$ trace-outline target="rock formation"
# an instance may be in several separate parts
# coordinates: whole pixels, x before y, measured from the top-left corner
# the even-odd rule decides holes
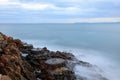
[[[20,41],[22,40],[16,39],[11,38],[13,37],[9,37],[1,33],[0,34],[0,78],[1,78],[0,80],[75,80],[75,75],[73,71],[67,65],[67,60],[71,60],[74,56],[72,54],[68,53],[61,52],[57,51],[58,52],[49,51],[46,47],[42,48],[35,48],[30,44],[24,43]],[[26,56],[23,55],[27,54],[26,55]]]
[[[34,70],[33,69],[29,63],[21,56],[21,51],[18,49],[21,48],[23,45],[21,41],[17,39],[13,39],[12,37],[8,37],[4,35],[1,33],[0,34],[0,74],[9,76],[12,80],[35,80],[35,75],[33,73]]]
[[[75,75],[74,69],[75,65],[80,65],[84,67],[90,67],[94,66],[89,63],[82,61],[77,60],[71,53],[56,51],[51,51],[46,48],[47,47],[41,48],[34,48],[32,44],[24,43],[20,40],[18,39],[14,39],[11,37],[9,37],[1,33],[0,34],[0,80],[89,80],[85,77],[83,77],[79,75],[78,77],[76,76]],[[98,80],[109,80],[99,75],[97,76],[99,76]]]

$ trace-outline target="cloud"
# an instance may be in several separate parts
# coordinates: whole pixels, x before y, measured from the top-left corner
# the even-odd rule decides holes
[[[54,5],[50,4],[42,4],[38,3],[40,4],[36,3],[21,3],[20,6],[21,7],[25,9],[32,10],[44,10],[48,8],[54,9],[56,7]]]
[[[71,19],[43,19],[44,21],[42,22],[48,21],[46,22],[55,23],[55,22],[58,23],[98,23],[111,22],[120,22],[120,18],[73,18],[75,19],[69,18]]]
[[[44,10],[48,9],[60,11],[75,11],[79,9],[76,7],[70,7],[72,6],[68,7],[59,7],[53,4],[49,3],[35,3],[29,2],[31,3],[25,3],[18,1],[4,0],[0,0],[0,6],[3,6],[0,8],[4,8],[2,7],[6,8],[10,8],[11,6],[16,6],[24,9],[33,10]],[[13,8],[14,7],[12,7],[12,8]]]
[[[83,22],[92,23],[107,22],[120,22],[120,18],[73,18],[75,19],[70,19],[69,18],[68,23],[76,23],[76,22],[80,23],[78,22],[83,23],[81,22],[85,23]]]
[[[40,10],[47,9],[45,8],[52,6],[50,4],[46,4],[34,3],[25,3],[15,0],[17,1],[7,0],[0,0],[0,6],[3,6],[0,8],[14,8],[10,6],[14,6],[17,7],[15,6],[25,9],[34,9],[32,10],[36,9],[34,10]]]
[[[61,6],[56,6],[55,4],[49,3],[42,3],[38,2],[40,3],[34,2],[21,2],[17,0],[16,1],[14,0],[15,1],[9,0],[0,0],[0,7],[1,5],[0,10],[2,8],[6,8],[4,9],[9,8],[20,8],[26,10],[32,10],[30,11],[35,10],[33,11],[37,10],[35,11],[42,11],[40,10],[45,11],[47,10],[51,12],[51,10],[53,14],[73,14],[73,15],[77,13],[81,10],[84,10],[79,8],[80,7],[72,6],[63,7]]]
[[[93,9],[97,11],[101,9],[105,10],[104,9],[104,8],[109,9],[110,5],[114,10],[114,7],[118,7],[118,8],[120,7],[118,4],[117,6],[113,3],[119,3],[120,1],[116,0],[93,0],[95,1],[91,0],[65,0],[53,1],[55,0],[46,1],[46,2],[41,0],[41,2],[38,0],[29,0],[31,1],[25,0],[0,0],[0,8],[15,8],[17,7],[28,10],[49,10],[47,9],[52,10],[56,11],[55,12],[57,11],[61,13],[63,12],[67,13],[65,12],[73,12],[73,13],[77,12],[86,11],[86,10],[91,11],[89,10],[93,11]],[[64,6],[67,5],[69,6]],[[15,7],[10,7],[13,6]]]
[[[60,22],[60,21],[62,22],[66,21],[71,22],[78,22],[76,21],[85,22],[91,22],[96,21],[94,22],[101,21],[119,21],[120,13],[120,0],[46,0],[48,1],[42,0],[0,0],[0,21],[8,19],[7,21],[14,19],[13,21],[15,21],[21,19],[21,21],[24,20],[33,21],[40,22],[38,21],[44,22],[46,19],[49,22],[53,21]]]
[[[6,6],[7,5],[18,5],[19,3],[15,1],[7,0],[0,0],[0,5]]]

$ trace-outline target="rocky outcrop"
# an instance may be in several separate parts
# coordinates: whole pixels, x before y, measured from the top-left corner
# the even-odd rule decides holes
[[[23,46],[23,45],[21,41],[17,39],[13,39],[12,37],[8,37],[4,35],[1,33],[0,34],[0,74],[9,76],[12,80],[35,80],[35,75],[34,77],[33,71],[34,71],[30,64],[21,56],[21,51],[18,49]]]
[[[30,50],[27,48],[28,51],[26,52],[30,53],[24,58],[29,62],[27,63],[31,63],[29,64],[34,66],[31,67],[33,67],[35,71],[34,72],[36,76],[36,78],[44,80],[75,80],[75,75],[72,69],[71,69],[66,65],[69,63],[67,63],[70,59],[71,61],[74,56],[72,54],[68,53],[61,52],[57,51],[56,52],[50,51],[45,47],[44,48],[30,49]],[[22,49],[21,47],[21,51],[23,51]],[[29,48],[29,45],[28,46]]]
[[[14,39],[11,37],[9,37],[1,33],[0,34],[0,80],[90,80],[80,75],[76,76],[74,70],[75,65],[79,65],[84,67],[91,68],[94,66],[90,64],[90,63],[78,60],[70,53],[57,51],[51,51],[46,48],[47,47],[41,48],[34,48],[32,44],[24,43],[20,40],[18,39]],[[97,80],[108,80],[100,75],[96,75],[99,77],[97,77],[98,79]],[[95,80],[97,79],[93,79]]]
[[[75,75],[72,69],[71,69],[66,65],[68,64],[67,61],[72,59],[74,56],[72,54],[58,51],[54,52],[55,51],[49,51],[46,47],[42,48],[35,48],[30,44],[24,43],[20,41],[22,40],[16,39],[11,38],[13,37],[9,37],[1,33],[0,34],[0,68],[1,80],[75,80]],[[7,79],[2,79],[5,78]],[[25,55],[27,56],[24,56]]]

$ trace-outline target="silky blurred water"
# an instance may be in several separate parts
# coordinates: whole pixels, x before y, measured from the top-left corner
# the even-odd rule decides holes
[[[102,74],[109,78],[111,79],[109,80],[119,80],[120,78],[120,68],[119,70],[120,64],[120,24],[118,23],[98,23],[94,24],[0,24],[0,31],[9,36],[13,36],[14,38],[18,38],[22,40],[23,41],[34,44],[36,48],[37,47],[43,47],[45,46],[52,50],[60,50],[64,51],[73,52],[73,53],[78,59],[86,61],[98,66],[99,67],[103,70],[104,74]],[[77,71],[78,70],[76,74],[79,74],[79,69],[81,67],[76,67]],[[81,73],[82,71],[80,69],[80,71]]]

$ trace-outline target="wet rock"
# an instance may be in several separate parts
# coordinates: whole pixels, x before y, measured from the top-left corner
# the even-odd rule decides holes
[[[75,77],[73,71],[72,71],[69,69],[65,67],[61,67],[59,68],[54,69],[56,70],[50,71],[49,72],[51,76],[53,76],[54,79],[52,80],[75,80]]]
[[[61,58],[52,58],[47,60],[46,59],[45,64],[46,64],[48,69],[52,70],[60,67],[64,67],[65,65],[65,60]]]
[[[50,51],[45,47],[44,46],[41,50],[41,53],[49,53]]]
[[[20,49],[21,52],[26,53],[30,53],[31,49],[33,49],[33,45],[31,44],[23,43],[23,45]]]
[[[75,56],[70,53],[57,51],[55,52],[51,52],[51,57],[54,58],[62,58],[68,60],[66,59],[72,60],[74,57]]]
[[[73,71],[69,68],[66,66],[66,60],[61,58],[53,58],[49,59],[45,61],[45,66],[44,64],[45,69],[41,70],[41,76],[38,76],[42,79],[45,80],[45,78],[48,80],[75,80],[75,76]],[[44,75],[45,74],[47,75]]]
[[[79,61],[76,63],[82,66],[88,67],[92,67],[93,65],[90,64],[90,63],[82,61]]]
[[[43,48],[42,49],[43,53],[44,52],[49,50],[45,47]]]
[[[65,53],[63,57],[62,53],[64,52],[60,52],[59,51],[59,55],[55,55],[58,54],[58,51],[57,53],[52,51],[47,50],[45,47],[45,49],[41,48],[43,49],[36,49],[38,48],[34,49],[31,49],[31,51],[33,50],[33,52],[32,52],[26,56],[26,60],[32,65],[33,65],[34,69],[36,69],[41,72],[39,73],[35,70],[36,77],[39,79],[46,80],[75,80],[75,76],[73,70],[72,70],[68,67],[65,65],[67,64],[66,61],[70,59],[66,59],[69,57],[65,57],[68,55],[66,54]],[[68,76],[70,77],[67,77]]]
[[[40,48],[33,48],[32,50],[31,48],[31,53],[34,54],[38,54],[42,51],[41,50]]]
[[[23,46],[24,49],[28,49],[30,50],[34,47],[32,46],[34,45],[30,44],[25,43]]]

